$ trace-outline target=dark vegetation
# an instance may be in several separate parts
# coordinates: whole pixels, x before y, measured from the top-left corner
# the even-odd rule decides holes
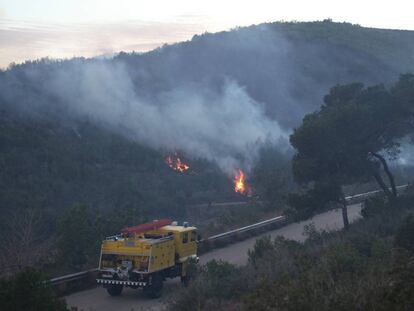
[[[77,210],[76,203],[85,204],[88,217],[82,219],[87,234],[83,236],[83,231],[74,230],[73,239],[86,239],[96,244],[103,236],[116,233],[124,226],[134,225],[154,218],[169,217],[181,220],[185,218],[185,206],[200,202],[207,202],[217,196],[224,200],[235,200],[231,181],[217,167],[203,160],[192,159],[192,164],[197,173],[182,175],[172,171],[164,162],[164,154],[130,141],[120,136],[86,122],[73,128],[64,127],[53,121],[41,121],[28,118],[20,119],[4,111],[1,115],[0,148],[0,207],[2,215],[0,221],[1,235],[7,237],[1,241],[1,259],[3,271],[34,264],[42,257],[47,257],[47,262],[51,260],[50,254],[56,253],[55,246],[58,233],[64,232],[57,224],[63,222],[66,226],[70,226],[70,213]],[[91,252],[89,264],[96,266],[97,248],[91,245],[83,244],[83,252]],[[78,264],[77,269],[85,266]],[[37,254],[36,249],[44,254]]]
[[[291,203],[297,207],[302,207],[303,203],[310,200],[320,202],[336,202],[342,204],[345,228],[348,224],[345,195],[343,187],[351,184],[367,182],[371,179],[376,181],[378,185],[391,201],[396,198],[397,194],[395,179],[387,161],[398,157],[401,140],[413,132],[414,75],[404,74],[389,90],[382,85],[378,85],[365,88],[362,83],[356,83],[334,87],[324,99],[324,103],[317,112],[306,115],[301,126],[295,130],[290,139],[292,146],[298,151],[293,158],[293,174],[297,182],[308,185],[313,183],[313,187],[306,194],[292,195],[290,199]]]
[[[69,310],[63,300],[57,298],[51,287],[45,283],[44,284],[45,279],[43,275],[37,271],[31,268],[26,268],[15,276],[10,278],[0,280],[0,310],[15,311],[19,311],[23,310],[28,311],[44,311],[48,310],[53,311],[64,311]]]
[[[305,228],[306,242],[300,243],[279,237],[273,240],[266,236],[257,240],[253,249],[249,253],[249,263],[245,266],[237,267],[225,262],[213,261],[199,268],[196,279],[189,288],[176,296],[171,310],[352,310],[411,310],[414,306],[413,286],[414,272],[413,267],[414,257],[413,246],[414,218],[412,202],[413,194],[411,189],[411,193],[391,203],[381,198],[368,200],[363,213],[364,219],[353,225],[347,231],[335,232],[318,231],[311,225]]]
[[[0,210],[3,215],[0,219],[0,231],[2,235],[0,259],[2,264],[1,272],[8,274],[28,265],[40,265],[51,274],[62,274],[96,266],[99,253],[100,242],[103,237],[115,234],[122,228],[158,218],[172,218],[180,221],[187,220],[197,221],[201,227],[209,227],[209,234],[245,223],[269,212],[267,204],[253,213],[251,208],[217,208],[215,212],[204,219],[204,212],[193,216],[194,204],[214,202],[247,200],[242,196],[234,194],[232,180],[218,169],[215,165],[202,159],[190,159],[191,171],[185,174],[174,172],[165,164],[163,153],[130,141],[118,135],[87,122],[71,127],[63,127],[55,122],[26,118],[20,119],[5,112],[1,115],[0,152]],[[261,179],[255,183],[268,187],[267,181],[278,176],[268,170],[261,169],[254,172],[254,178]],[[262,152],[267,158],[271,154],[275,157],[271,165],[281,156],[271,150]],[[290,185],[279,188],[279,194]],[[281,169],[287,170],[284,163]]]

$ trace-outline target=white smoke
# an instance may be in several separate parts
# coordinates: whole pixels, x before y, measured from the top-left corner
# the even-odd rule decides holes
[[[323,97],[332,85],[357,81],[370,82],[384,82],[384,77],[390,77],[390,73],[373,58],[348,49],[310,40],[288,40],[277,25],[261,25],[253,27],[210,35],[195,36],[190,42],[165,47],[143,55],[120,55],[112,60],[90,60],[74,59],[65,62],[29,64],[0,73],[0,101],[26,112],[54,118],[60,114],[64,119],[69,109],[69,117],[86,117],[153,148],[168,151],[180,151],[191,157],[200,157],[215,161],[227,173],[238,167],[248,170],[253,165],[257,151],[262,143],[278,144],[279,148],[288,149],[287,134],[279,125],[287,129],[297,127],[304,115],[319,108]]]
[[[217,162],[221,169],[230,174],[237,168],[250,169],[261,144],[269,142],[275,144],[287,138],[287,133],[282,130],[277,122],[269,118],[265,114],[263,105],[253,100],[247,93],[245,89],[229,78],[220,89],[215,91],[201,83],[182,86],[160,93],[155,97],[150,98],[137,93],[132,80],[123,64],[115,63],[92,62],[72,67],[71,71],[58,71],[48,83],[47,88],[50,94],[65,102],[72,112],[81,116],[85,116],[126,135],[130,138],[154,148],[168,151],[179,150],[191,157],[200,157]]]
[[[412,145],[412,141],[407,137],[401,141],[400,152],[398,155],[397,159],[394,161],[394,165],[409,166],[414,166],[414,146]]]

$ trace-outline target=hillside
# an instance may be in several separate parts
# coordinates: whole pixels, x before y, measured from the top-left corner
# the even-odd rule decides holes
[[[235,29],[231,31],[194,36],[190,41],[166,46],[147,53],[121,53],[112,60],[85,59],[81,58],[58,61],[45,59],[12,66],[7,70],[0,72],[0,105],[1,109],[0,146],[0,207],[8,212],[28,208],[44,210],[53,219],[78,201],[103,210],[137,209],[142,218],[169,215],[182,215],[184,204],[224,200],[241,199],[232,191],[231,172],[239,166],[253,172],[258,165],[261,142],[268,140],[284,153],[287,148],[286,139],[291,129],[298,125],[304,114],[319,107],[323,97],[334,84],[356,81],[372,84],[393,81],[401,72],[414,71],[414,32],[363,28],[355,25],[325,21],[310,23],[271,23]],[[179,150],[197,167],[196,174],[181,175],[169,169],[164,162],[165,153]],[[275,180],[267,178],[255,178],[263,184],[252,185],[269,192]],[[270,161],[260,170],[266,172],[275,169],[275,161]],[[279,161],[282,170],[290,171],[286,161]]]
[[[232,194],[232,185],[228,180],[215,166],[196,159],[190,163],[198,169],[198,174],[178,174],[165,165],[164,153],[129,141],[122,137],[86,122],[71,128],[63,127],[55,122],[49,122],[30,119],[18,120],[11,119],[9,114],[3,112],[0,116],[1,123],[0,140],[1,185],[0,196],[0,205],[3,212],[22,207],[26,208],[43,209],[55,215],[61,210],[77,202],[84,202],[95,208],[106,210],[117,209],[122,210],[139,208],[144,216],[181,215],[180,206],[185,203],[203,202],[209,199],[208,192],[213,191],[223,198]],[[203,190],[197,194],[197,189]]]
[[[414,71],[414,32],[366,28],[355,25],[325,21],[309,23],[272,23],[236,29],[232,31],[196,36],[190,41],[169,46],[142,55],[121,53],[114,61],[125,62],[139,92],[150,95],[165,91],[180,85],[191,84],[207,84],[211,89],[219,88],[225,79],[231,79],[246,88],[248,94],[255,100],[264,104],[268,113],[286,128],[294,127],[299,123],[303,115],[318,108],[323,97],[334,84],[360,81],[368,84],[385,83],[394,79],[401,73]]]

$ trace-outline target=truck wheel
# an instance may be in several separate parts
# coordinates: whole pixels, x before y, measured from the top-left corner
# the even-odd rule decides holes
[[[107,288],[107,291],[109,295],[114,296],[119,296],[121,293],[123,289],[123,285],[111,285],[111,286]]]
[[[161,274],[156,274],[152,276],[152,280],[151,285],[146,285],[148,286],[144,287],[144,291],[147,296],[152,299],[158,298],[161,296],[162,292],[163,282],[163,278]]]

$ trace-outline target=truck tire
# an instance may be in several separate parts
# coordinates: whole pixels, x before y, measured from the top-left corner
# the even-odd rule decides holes
[[[121,293],[123,289],[123,285],[111,285],[111,286],[107,288],[107,291],[109,295],[114,296],[119,296]]]
[[[151,284],[144,287],[144,292],[149,298],[153,299],[161,297],[163,285],[163,279],[162,275],[157,273],[152,276],[152,280]]]

